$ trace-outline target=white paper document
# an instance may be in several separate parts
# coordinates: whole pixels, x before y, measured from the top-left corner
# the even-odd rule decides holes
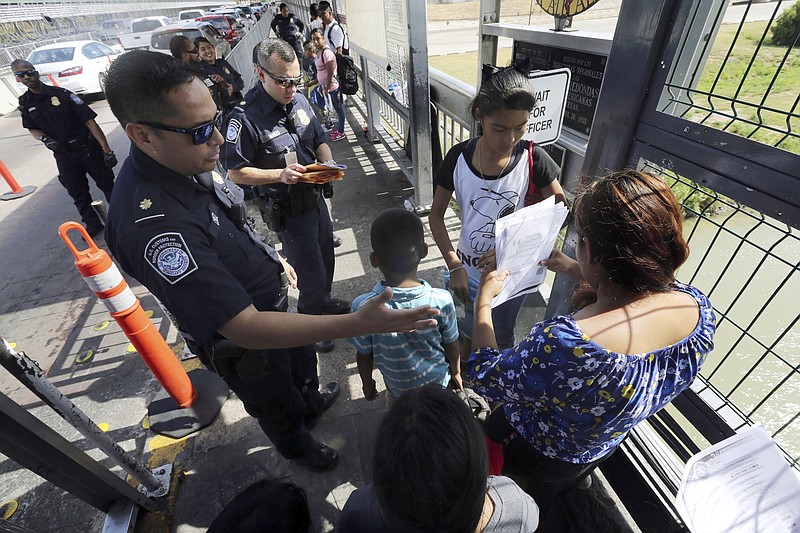
[[[496,221],[495,236],[497,272],[509,271],[509,275],[499,295],[492,300],[492,307],[496,307],[506,301],[520,295],[535,292],[544,281],[547,269],[539,264],[541,260],[549,258],[560,229],[567,217],[568,209],[563,203],[555,204],[555,198],[551,196],[534,205],[526,207]]]
[[[676,502],[677,509],[686,524],[693,533],[800,533],[800,481],[766,430],[760,425],[745,429],[735,435],[695,455],[687,462]]]

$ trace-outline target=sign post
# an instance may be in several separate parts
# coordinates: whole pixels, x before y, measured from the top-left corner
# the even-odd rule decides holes
[[[571,74],[570,70],[565,68],[535,72],[529,75],[530,90],[535,95],[536,104],[530,113],[523,138],[527,140],[533,140],[537,145],[542,146],[553,143],[558,140],[561,132],[567,100],[567,95],[570,84]]]

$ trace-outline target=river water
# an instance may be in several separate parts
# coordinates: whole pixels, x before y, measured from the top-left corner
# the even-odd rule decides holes
[[[800,233],[776,221],[743,211],[709,218],[693,218],[686,221],[685,230],[691,249],[690,258],[677,274],[679,279],[697,286],[709,297],[719,318],[714,350],[707,359],[701,373],[718,391],[753,421],[764,425],[781,447],[793,458],[800,456],[800,329],[798,322],[800,291]]]

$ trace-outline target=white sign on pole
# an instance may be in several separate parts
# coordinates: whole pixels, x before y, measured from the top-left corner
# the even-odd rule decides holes
[[[529,116],[526,131],[523,138],[527,140],[533,140],[538,146],[554,143],[559,137],[561,132],[571,74],[570,69],[564,68],[551,70],[532,73],[529,77],[530,90],[535,94],[537,103]]]

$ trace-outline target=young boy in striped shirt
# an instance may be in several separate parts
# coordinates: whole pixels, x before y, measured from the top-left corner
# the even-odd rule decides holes
[[[371,228],[372,251],[369,256],[371,265],[380,269],[385,279],[377,283],[373,290],[356,298],[352,304],[352,312],[356,311],[369,299],[383,292],[387,286],[392,288],[393,297],[386,305],[396,309],[409,308],[427,304],[440,310],[437,327],[406,333],[372,334],[348,339],[357,351],[357,364],[365,397],[369,402],[377,398],[376,383],[372,376],[373,367],[377,367],[383,376],[387,390],[387,408],[405,391],[435,382],[445,388],[453,380],[455,387],[462,388],[455,307],[450,293],[443,289],[434,288],[417,276],[418,264],[427,254],[428,248],[424,241],[424,229],[417,215],[401,208],[384,210],[374,221]]]

